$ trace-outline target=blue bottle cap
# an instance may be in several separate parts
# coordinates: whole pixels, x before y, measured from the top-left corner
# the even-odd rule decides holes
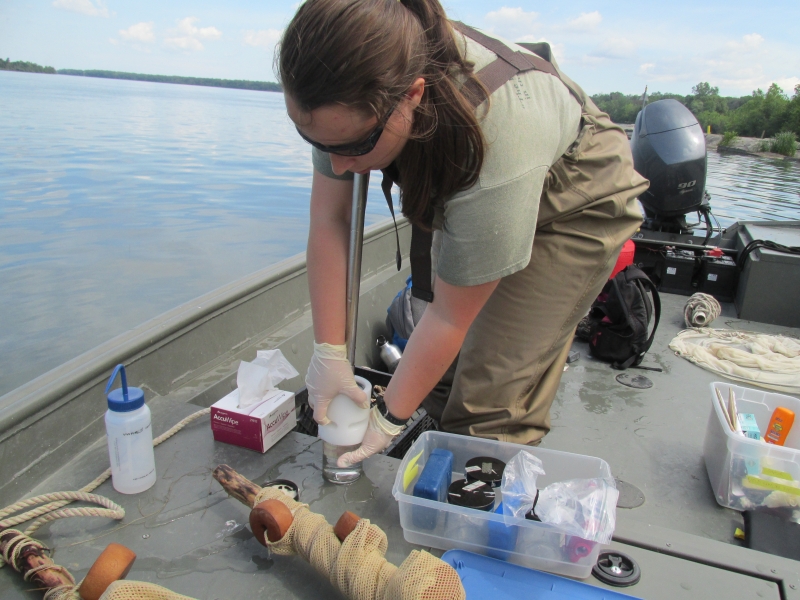
[[[109,380],[105,390],[109,410],[116,412],[128,412],[136,410],[144,405],[144,393],[142,389],[135,387],[128,387],[124,365],[120,364],[115,367]],[[109,393],[109,391],[118,373],[121,373],[122,387],[115,389]]]

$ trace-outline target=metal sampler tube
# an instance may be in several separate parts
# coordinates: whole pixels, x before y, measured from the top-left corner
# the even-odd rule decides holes
[[[369,180],[369,175],[355,174],[354,181],[348,263],[346,294],[346,323],[345,342],[347,346],[347,355],[352,369],[355,365],[355,360],[357,321],[360,289],[365,213]]]

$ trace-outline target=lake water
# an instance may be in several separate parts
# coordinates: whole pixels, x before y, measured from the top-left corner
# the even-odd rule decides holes
[[[311,166],[309,148],[296,134],[284,111],[282,94],[0,71],[0,370],[1,395],[93,347],[180,304],[306,249]],[[740,219],[800,219],[800,168],[792,164],[709,153],[709,188],[714,212],[724,226]],[[379,177],[372,178],[366,221],[369,225],[390,217],[379,188]]]

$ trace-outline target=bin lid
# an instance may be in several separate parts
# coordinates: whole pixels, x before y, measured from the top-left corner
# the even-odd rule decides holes
[[[459,575],[469,600],[517,600],[529,598],[540,600],[606,600],[629,599],[635,597],[555,575],[538,571],[503,561],[461,550],[449,550],[443,554],[442,560],[452,566]]]

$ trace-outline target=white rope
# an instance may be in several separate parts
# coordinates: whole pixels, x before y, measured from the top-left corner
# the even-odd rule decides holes
[[[701,292],[697,292],[688,299],[684,311],[685,323],[686,327],[704,327],[708,325],[721,314],[721,308],[720,303],[712,296]]]
[[[124,519],[125,513],[123,508],[106,497],[90,493],[112,476],[110,468],[78,491],[56,492],[22,500],[0,510],[0,532],[7,533],[9,528],[35,519],[32,524],[20,535],[29,536],[44,524],[58,519],[70,517],[104,517],[119,520]],[[200,417],[210,413],[210,408],[206,408],[189,415],[153,441],[154,447],[173,436],[188,424]],[[88,507],[62,508],[75,501],[97,504],[104,508]],[[55,590],[50,590],[54,595],[46,596],[46,600],[58,600],[69,597],[68,590],[63,590],[55,595]],[[9,561],[4,550],[0,564],[0,569]],[[47,503],[15,516],[9,516],[42,503]],[[61,566],[57,568],[68,574]],[[46,548],[34,540],[40,547]]]
[[[29,569],[23,573],[23,578],[27,583],[38,573],[49,570],[61,572],[69,582],[48,590],[44,596],[44,600],[56,600],[81,599],[77,593],[78,587],[72,574],[65,568],[55,564],[44,564]],[[14,569],[18,571],[17,562],[23,549],[35,548],[48,553],[49,549],[40,542],[29,537],[19,530],[11,529],[6,529],[2,535],[13,535],[4,545],[2,549],[3,564],[10,563]]]

